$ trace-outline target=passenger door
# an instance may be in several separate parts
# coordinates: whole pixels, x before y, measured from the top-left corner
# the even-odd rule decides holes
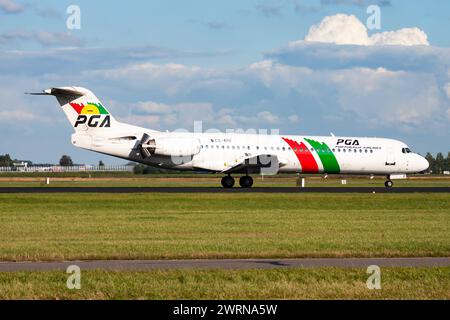
[[[389,167],[392,167],[396,165],[396,160],[395,153],[392,147],[388,147],[386,156],[386,160],[385,165]]]

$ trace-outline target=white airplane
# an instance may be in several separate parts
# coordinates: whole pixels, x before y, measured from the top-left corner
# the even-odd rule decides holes
[[[74,146],[93,151],[160,168],[182,170],[206,171],[225,174],[221,181],[223,188],[233,188],[235,181],[231,174],[240,174],[239,185],[244,188],[252,187],[254,181],[249,174],[273,174],[279,172],[333,174],[386,175],[385,187],[393,187],[391,176],[395,175],[421,172],[427,169],[429,165],[427,160],[418,154],[412,152],[406,144],[398,140],[379,138],[352,137],[272,135],[225,133],[160,132],[119,122],[110,114],[106,108],[91,91],[80,87],[62,87],[48,89],[33,95],[52,95],[56,97],[75,131],[71,140]]]

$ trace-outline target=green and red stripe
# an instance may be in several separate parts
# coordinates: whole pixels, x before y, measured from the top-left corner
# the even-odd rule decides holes
[[[290,147],[294,152],[301,165],[302,172],[307,173],[318,173],[319,169],[318,165],[313,155],[308,148],[303,142],[299,143],[291,139],[283,138],[283,139]],[[321,143],[317,141],[310,139],[303,139],[310,144],[317,153],[319,158],[321,162],[325,173],[340,173],[340,167],[338,162],[334,154],[327,144],[323,142]]]
[[[316,151],[322,163],[324,170],[325,173],[339,173],[340,171],[340,167],[338,162],[335,156],[332,151],[328,146],[327,144],[323,142],[321,143],[317,141],[310,139],[306,139],[305,137],[305,141],[307,141]]]
[[[319,170],[317,163],[312,154],[309,150],[307,146],[302,142],[300,144],[296,141],[285,138],[282,139],[290,146],[290,147],[294,152],[301,165],[302,171],[302,172],[307,173],[317,173]]]

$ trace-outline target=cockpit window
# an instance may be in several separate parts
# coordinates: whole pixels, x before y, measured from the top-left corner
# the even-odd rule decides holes
[[[412,151],[408,148],[402,148],[402,153],[412,153]]]

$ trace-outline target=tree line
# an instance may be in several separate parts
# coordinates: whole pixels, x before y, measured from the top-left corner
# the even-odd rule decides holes
[[[9,154],[4,154],[6,155],[0,155],[0,167],[12,167],[14,166],[14,162],[19,162],[19,160],[15,159],[13,160]],[[59,162],[59,166],[73,166],[75,165],[73,161],[70,156],[66,155],[64,155],[60,158]],[[105,164],[100,160],[98,165],[101,166],[105,166]],[[29,166],[31,167],[32,163],[31,161],[27,161]]]
[[[427,171],[431,173],[437,174],[441,174],[445,171],[450,171],[450,152],[448,152],[446,159],[443,154],[441,152],[437,153],[435,158],[431,153],[428,152],[425,157],[429,163],[430,165]]]

